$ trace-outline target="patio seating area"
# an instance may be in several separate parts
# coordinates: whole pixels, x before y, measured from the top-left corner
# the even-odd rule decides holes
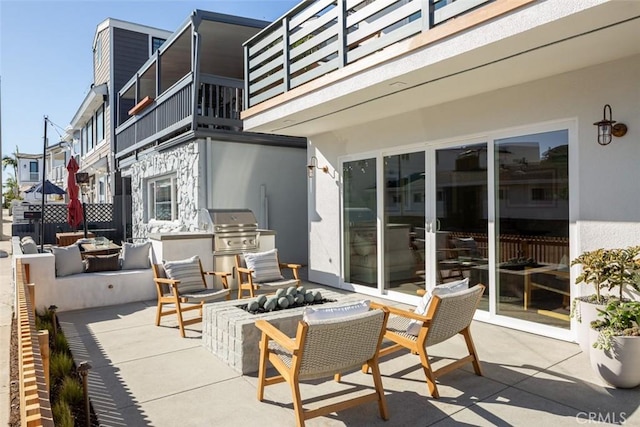
[[[379,363],[388,408],[389,422],[380,418],[377,404],[373,402],[308,420],[307,426],[444,425],[524,425],[531,419],[542,425],[567,426],[585,424],[590,420],[599,420],[609,424],[640,424],[640,389],[622,390],[605,386],[591,370],[587,356],[582,353],[578,345],[474,321],[471,329],[484,376],[474,375],[473,366],[469,364],[442,377],[438,382],[439,400],[429,396],[419,358],[409,353],[401,352],[381,357]],[[296,425],[290,387],[285,383],[272,385],[264,390],[264,402],[257,401],[258,373],[241,375],[202,346],[202,323],[186,326],[186,339],[179,336],[175,316],[163,320],[160,327],[155,326],[156,300],[59,313],[59,318],[77,363],[87,360],[93,367],[89,374],[89,389],[93,407],[103,425],[169,426],[246,425],[259,421],[262,426]],[[338,395],[340,400],[370,393],[373,389],[371,376],[357,369],[343,374],[340,382],[316,380],[301,383],[300,391],[312,410],[319,397]],[[463,337],[455,337],[444,342],[428,347],[433,369],[446,365],[466,351]],[[358,296],[401,308],[408,308],[382,299]],[[302,283],[307,287],[321,288],[318,284]]]

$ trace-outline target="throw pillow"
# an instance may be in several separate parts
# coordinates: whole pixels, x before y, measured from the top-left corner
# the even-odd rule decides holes
[[[453,293],[468,289],[469,287],[469,278],[467,278],[457,281],[449,282],[435,287],[432,292],[433,295],[437,295],[439,296]]]
[[[303,314],[303,321],[308,323],[310,322],[334,319],[359,314],[369,311],[370,305],[370,300],[364,300],[359,302],[345,305],[321,308],[311,307],[305,307]]]
[[[37,245],[31,236],[25,236],[21,241],[21,245],[22,253],[25,254],[37,254],[38,252],[38,247]]]
[[[179,288],[180,293],[186,293],[204,290],[205,286],[203,280],[198,255],[187,259],[174,261],[162,261],[167,278],[180,281]]]
[[[83,273],[84,271],[84,265],[82,261],[82,258],[79,247],[75,245],[64,247],[53,247],[52,251],[55,257],[55,265],[56,277],[62,277],[74,274]]]
[[[277,249],[273,249],[265,252],[251,253],[243,253],[247,269],[253,270],[252,276],[255,282],[266,282],[282,280],[284,279],[281,273],[278,262]]]
[[[131,243],[125,242],[122,251],[122,270],[137,269],[145,269],[150,268],[149,251],[151,247],[151,242],[137,243]]]
[[[468,289],[469,278],[466,278],[461,280],[450,282],[437,286],[431,291],[428,290],[419,302],[413,313],[425,316],[427,311],[432,295],[439,295],[439,296],[456,292],[463,290]],[[407,333],[413,335],[417,336],[423,323],[417,320],[411,320],[407,328]]]
[[[86,272],[113,271],[120,269],[119,259],[119,255],[118,253],[110,255],[91,255],[89,254],[85,255]]]

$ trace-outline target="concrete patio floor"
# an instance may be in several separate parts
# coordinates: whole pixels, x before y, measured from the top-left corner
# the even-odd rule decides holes
[[[308,426],[384,426],[471,425],[475,426],[540,425],[640,425],[640,388],[622,390],[605,386],[591,370],[587,356],[581,352],[578,345],[474,321],[472,332],[484,372],[484,378],[474,375],[471,366],[444,375],[439,382],[440,400],[430,398],[417,356],[402,352],[383,359],[380,364],[390,417],[387,423],[380,418],[376,404],[368,404],[307,421]],[[176,322],[169,317],[164,317],[161,328],[154,325],[155,301],[59,313],[60,322],[70,344],[76,363],[87,360],[92,366],[89,377],[90,400],[103,426],[219,426],[258,425],[262,427],[295,425],[290,390],[286,382],[265,388],[265,402],[256,399],[257,373],[242,376],[201,346],[201,324],[188,326],[187,338],[180,338]],[[355,371],[344,375],[341,384],[330,379],[302,384],[301,392],[306,408],[313,406],[319,396],[336,393],[345,390],[355,394],[372,388],[372,377]],[[430,348],[435,368],[465,351],[463,339],[458,337]],[[306,283],[307,288],[322,287]]]

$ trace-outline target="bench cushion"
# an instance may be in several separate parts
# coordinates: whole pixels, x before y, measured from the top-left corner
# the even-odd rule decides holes
[[[65,247],[53,247],[52,251],[55,257],[55,272],[56,277],[62,277],[80,273],[83,273],[85,269],[81,254],[78,245],[72,245]]]
[[[85,271],[88,273],[92,272],[105,271],[115,271],[120,269],[119,255],[118,253],[110,255],[91,255],[89,254],[85,255],[86,269]]]
[[[131,243],[125,242],[122,249],[122,264],[121,268],[124,270],[135,269],[145,269],[150,268],[149,252],[151,247],[151,242],[137,243]]]

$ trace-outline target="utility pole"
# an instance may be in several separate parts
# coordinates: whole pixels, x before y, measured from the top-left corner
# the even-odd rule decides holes
[[[44,251],[44,235],[45,229],[44,225],[45,219],[45,186],[46,176],[45,172],[46,168],[46,160],[47,138],[47,124],[48,118],[45,114],[44,119],[44,126],[43,149],[42,172],[42,181],[41,194],[42,196],[41,207],[40,230],[41,228],[40,241],[40,252],[43,253]]]

